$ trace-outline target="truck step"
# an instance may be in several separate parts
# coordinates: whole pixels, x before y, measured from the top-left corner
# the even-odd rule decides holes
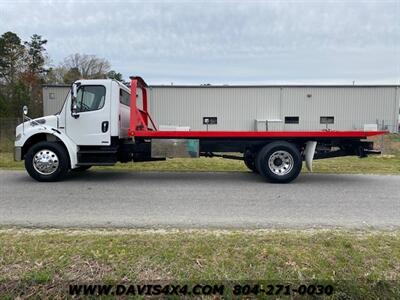
[[[99,148],[91,149],[87,147],[82,149],[77,152],[78,164],[81,165],[114,165],[117,161],[117,156],[118,152],[116,147],[109,147],[105,149]]]
[[[78,151],[78,154],[113,154],[117,153],[117,150],[82,150]]]
[[[77,163],[76,166],[112,166],[116,163],[102,162],[86,162],[82,163]]]

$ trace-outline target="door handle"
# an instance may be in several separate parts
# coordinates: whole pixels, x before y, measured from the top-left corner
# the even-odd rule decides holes
[[[108,121],[103,121],[101,127],[102,132],[104,133],[108,131],[109,123]]]

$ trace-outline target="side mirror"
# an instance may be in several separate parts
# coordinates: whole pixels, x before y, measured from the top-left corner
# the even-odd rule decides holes
[[[25,106],[23,106],[23,115],[26,116],[27,116],[28,112],[28,108],[25,104]]]
[[[77,95],[78,85],[77,83],[73,83],[71,89],[71,93],[73,98],[76,99]]]
[[[77,105],[75,100],[75,103],[73,102],[71,110],[71,111],[72,118],[73,116],[76,120],[79,117]]]
[[[71,114],[75,119],[79,117],[77,103],[77,92],[79,85],[79,84],[74,83],[71,88]]]

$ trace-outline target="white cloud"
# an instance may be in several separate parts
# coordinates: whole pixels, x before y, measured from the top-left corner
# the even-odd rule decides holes
[[[377,82],[400,83],[400,1],[269,1],[195,1],[154,2],[150,1],[41,1],[5,2],[0,0],[0,32],[15,31],[25,40],[34,33],[42,34],[48,41],[48,51],[54,62],[58,63],[67,55],[77,52],[97,55],[108,59],[115,69],[123,73],[126,78],[132,74],[140,74],[151,83],[168,83],[172,81],[183,83],[288,82],[293,81],[334,82]]]

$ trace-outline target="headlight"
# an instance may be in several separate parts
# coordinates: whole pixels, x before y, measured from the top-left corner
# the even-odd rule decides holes
[[[16,137],[16,141],[19,141],[21,138],[21,134],[18,134]]]

